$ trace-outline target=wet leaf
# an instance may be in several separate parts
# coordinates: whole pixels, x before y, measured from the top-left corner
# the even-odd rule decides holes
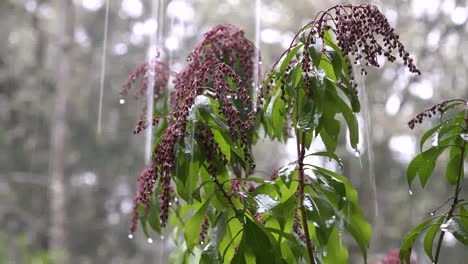
[[[440,228],[440,226],[443,222],[445,218],[445,216],[441,216],[437,222],[429,228],[424,237],[424,239],[423,246],[426,253],[433,262],[434,260],[433,255],[432,250],[433,252],[433,243],[436,236]]]

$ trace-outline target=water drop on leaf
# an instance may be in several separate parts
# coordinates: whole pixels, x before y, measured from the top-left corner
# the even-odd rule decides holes
[[[152,238],[148,238],[147,241],[148,243],[152,244],[153,242]]]
[[[434,216],[435,214],[435,212],[430,212],[429,214],[430,216]]]
[[[437,147],[438,145],[438,140],[439,142],[438,137],[438,133],[435,133],[432,140],[432,146]]]
[[[124,104],[125,102],[125,101],[122,97],[119,101],[120,104]]]
[[[412,197],[413,193],[411,189],[409,191],[409,195],[411,195]]]
[[[131,239],[133,239],[134,235],[133,237],[133,234],[128,234],[128,238]]]
[[[464,133],[463,133],[459,135],[461,136],[461,137],[464,141],[468,141],[468,134]]]

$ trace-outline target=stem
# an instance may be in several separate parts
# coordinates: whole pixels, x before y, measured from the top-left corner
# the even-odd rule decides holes
[[[298,180],[299,184],[298,188],[299,196],[299,204],[302,217],[302,222],[306,243],[307,248],[310,262],[310,264],[317,264],[314,256],[314,248],[311,241],[307,221],[307,216],[306,211],[304,205],[304,166],[303,162],[305,157],[305,146],[304,148],[305,137],[303,134],[301,139],[300,137],[299,130],[298,131],[297,126],[294,127],[296,138],[296,143],[298,159]],[[296,90],[295,107],[296,105],[296,123],[299,119],[299,100],[298,95]]]
[[[314,253],[314,248],[311,241],[308,227],[307,222],[307,217],[305,208],[303,203],[304,199],[304,175],[303,164],[305,149],[304,144],[304,136],[301,140],[303,144],[299,143],[299,138],[296,139],[298,154],[298,173],[299,189],[298,187],[299,195],[299,200],[300,209],[302,216],[302,223],[304,231],[308,253],[310,260],[310,264],[316,264]],[[297,133],[297,137],[299,136]]]
[[[223,194],[225,198],[234,210],[236,216],[242,225],[244,224],[244,219],[239,215],[239,211],[237,209],[235,205],[231,199],[231,196],[227,193],[223,187],[223,185],[219,182],[217,178],[213,177],[212,178],[213,182],[216,184]]]
[[[447,215],[446,221],[450,220],[453,216],[454,212],[457,207],[457,203],[459,202],[459,197],[458,197],[461,190],[460,185],[461,179],[464,173],[463,168],[464,159],[465,153],[466,142],[463,138],[463,143],[461,147],[461,152],[458,170],[459,168],[459,174],[457,178],[457,180],[453,202],[449,211]],[[442,244],[445,233],[443,230],[439,236],[434,263],[438,264]],[[468,133],[468,122],[466,119],[468,112],[468,110],[465,110],[465,124],[464,133]]]

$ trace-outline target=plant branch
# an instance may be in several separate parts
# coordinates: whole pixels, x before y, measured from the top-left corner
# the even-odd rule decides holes
[[[223,185],[219,182],[217,178],[213,177],[212,178],[213,182],[215,183],[223,194],[223,195],[233,209],[235,213],[236,216],[242,225],[244,225],[244,220],[239,214],[239,212],[236,207],[234,203],[229,195],[223,187]]]
[[[299,184],[298,188],[299,196],[299,205],[302,217],[302,222],[306,243],[307,248],[310,262],[310,264],[317,264],[314,256],[314,248],[310,236],[307,221],[307,215],[306,210],[304,206],[304,189],[305,185],[304,180],[304,168],[305,148],[304,144],[305,140],[305,136],[300,137],[299,131],[296,124],[294,128],[296,136],[296,144],[298,159],[297,161],[298,165],[298,178]],[[296,109],[296,123],[299,119],[299,100],[297,90],[296,91],[295,105]]]
[[[464,175],[463,167],[464,161],[466,142],[463,138],[463,143],[461,147],[461,152],[458,169],[459,173],[456,184],[455,192],[452,205],[447,215],[446,221],[450,220],[453,216],[456,208],[459,201],[459,194],[461,190],[460,183],[461,185],[461,179]],[[440,251],[445,233],[445,231],[442,231],[439,236],[439,238],[437,244],[436,253],[434,261],[435,264],[438,264],[439,262]],[[468,114],[468,110],[465,110],[465,127],[463,133],[468,133],[468,122],[466,118]]]

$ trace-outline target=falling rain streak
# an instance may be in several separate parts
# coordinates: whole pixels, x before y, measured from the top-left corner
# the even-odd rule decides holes
[[[147,57],[148,65],[149,69],[147,79],[147,96],[146,113],[147,123],[150,124],[152,123],[153,113],[154,91],[155,77],[156,74],[155,69],[155,56],[159,51],[156,49],[160,48],[160,43],[162,34],[163,20],[161,16],[163,7],[163,0],[153,0],[151,4],[151,16],[154,21],[158,21],[157,26],[157,31],[150,36],[150,42],[147,51]],[[145,139],[145,164],[149,166],[151,159],[151,151],[153,131],[153,127],[149,125],[146,130]]]
[[[103,95],[105,79],[106,67],[107,49],[108,35],[109,13],[109,0],[106,0],[105,13],[104,32],[103,41],[102,52],[101,63],[100,84],[99,99],[98,112],[98,116],[97,133],[99,136],[101,132],[102,120]],[[122,98],[120,102],[122,105]]]
[[[359,81],[358,85],[359,93],[362,97],[362,105],[361,107],[363,115],[365,145],[367,148],[367,157],[368,171],[369,179],[371,187],[371,191],[374,202],[374,216],[376,217],[379,215],[378,208],[377,190],[375,178],[373,159],[373,149],[371,137],[370,133],[371,119],[369,108],[369,102],[365,84],[364,78],[361,74],[358,79]],[[360,157],[359,150],[356,150],[356,151]],[[361,65],[357,67],[362,69]]]
[[[255,42],[254,67],[253,86],[254,84],[253,91],[254,108],[256,108],[257,101],[257,95],[259,83],[260,61],[260,30],[261,24],[260,26],[261,4],[261,0],[256,0],[255,5]]]

